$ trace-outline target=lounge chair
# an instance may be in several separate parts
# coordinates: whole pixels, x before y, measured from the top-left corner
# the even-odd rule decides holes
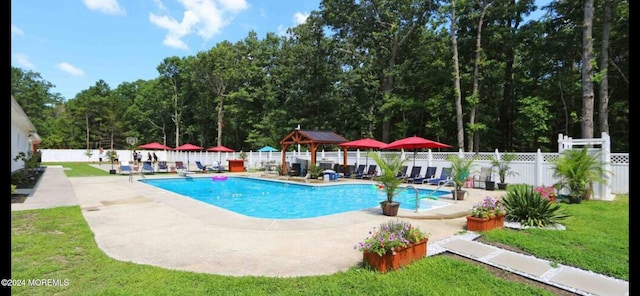
[[[154,174],[155,172],[154,168],[153,167],[151,162],[147,161],[145,161],[144,163],[143,161],[143,166],[141,170],[141,173],[149,173]]]
[[[210,169],[210,171],[215,172],[221,173],[222,172],[225,170],[224,166],[218,161],[215,162],[217,163],[206,168]]]
[[[414,184],[423,184],[431,179],[435,178],[437,167],[433,167],[429,166],[426,170],[424,176],[419,176],[414,178],[413,181]]]
[[[440,175],[441,176],[437,178],[433,178],[427,181],[429,185],[440,185],[450,179],[451,168],[449,168],[445,167],[444,169],[443,167]]]
[[[120,167],[120,174],[124,174],[128,175],[133,173],[133,171],[132,166],[126,161],[122,161]]]
[[[349,172],[344,176],[348,178],[353,177],[364,174],[364,171],[366,167],[366,165],[361,165],[363,164],[359,165],[358,166],[353,172]]]
[[[377,165],[369,165],[367,172],[363,174],[356,175],[356,179],[371,179],[375,176],[377,175]]]
[[[409,175],[405,180],[407,183],[413,183],[415,178],[420,177],[421,167],[422,166],[413,166],[411,172]]]
[[[159,172],[164,171],[162,172],[167,172],[169,171],[168,166],[166,161],[159,161],[158,163],[158,167],[157,171]]]
[[[402,166],[397,175],[396,174],[396,178],[400,179],[404,181],[407,177],[408,179],[408,175],[406,174],[408,169],[408,166]]]
[[[195,161],[196,164],[198,168],[201,172],[212,172],[213,170],[212,168],[202,165],[203,164],[199,161]]]
[[[176,161],[175,164],[176,170],[187,170],[186,166],[184,165],[183,161]]]
[[[291,167],[288,173],[289,176],[301,176],[302,171],[301,167],[301,163],[293,163],[292,162]]]

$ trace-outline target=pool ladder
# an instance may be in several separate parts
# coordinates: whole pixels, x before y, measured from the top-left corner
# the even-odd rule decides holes
[[[415,193],[415,212],[417,213],[419,209],[420,200],[419,196],[419,192],[417,188],[416,189],[413,185],[409,185],[403,188],[403,190],[411,188],[414,189]],[[440,183],[437,188],[430,193],[425,197],[427,198],[431,197],[433,193],[439,190],[444,186],[448,184],[454,185],[454,189],[456,184],[453,180],[446,180],[441,182]],[[453,198],[457,203],[457,190],[453,190]]]
[[[407,189],[412,188],[415,192],[415,210],[416,214],[418,212],[420,200],[418,196],[419,194],[419,192],[417,188],[416,189],[413,185],[409,185],[405,187],[404,188],[402,191]]]

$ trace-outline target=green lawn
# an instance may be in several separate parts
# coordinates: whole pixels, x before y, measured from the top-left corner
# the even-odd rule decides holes
[[[356,266],[348,271],[325,276],[286,278],[221,276],[169,270],[151,266],[117,261],[106,256],[96,245],[91,232],[78,206],[49,209],[11,212],[11,239],[12,255],[11,273],[13,279],[58,279],[63,286],[31,286],[13,287],[11,292],[15,295],[302,295],[536,295],[552,295],[550,292],[521,283],[510,282],[494,275],[481,266],[446,256],[430,256],[397,271],[381,274]],[[510,245],[542,258],[627,280],[629,276],[628,251],[628,195],[619,195],[614,202],[584,201],[580,204],[561,204],[573,216],[563,223],[568,229],[564,231],[540,230],[536,229],[522,230],[499,229],[488,232],[482,236],[488,240]],[[67,174],[87,170],[87,174],[98,174],[93,167],[76,164]]]

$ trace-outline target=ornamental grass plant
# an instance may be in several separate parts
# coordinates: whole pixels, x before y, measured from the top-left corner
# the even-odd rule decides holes
[[[362,252],[366,252],[375,253],[382,257],[383,254],[394,253],[401,248],[405,248],[414,243],[418,243],[428,237],[428,234],[407,222],[399,220],[392,220],[387,222],[383,223],[369,231],[369,236],[363,241],[355,245],[354,248]]]
[[[506,219],[515,222],[520,222],[522,226],[537,227],[544,227],[554,225],[569,217],[565,212],[558,204],[550,202],[549,200],[542,197],[539,192],[535,190],[533,186],[525,184],[514,184],[507,189],[507,194],[501,199],[506,209]]]

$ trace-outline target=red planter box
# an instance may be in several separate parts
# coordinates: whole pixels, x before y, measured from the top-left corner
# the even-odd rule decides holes
[[[504,216],[499,216],[491,219],[489,218],[480,218],[469,216],[467,216],[467,230],[472,231],[488,231],[497,228],[502,228],[504,224]]]
[[[395,254],[384,254],[380,257],[377,253],[363,252],[363,261],[365,264],[374,268],[380,272],[384,272],[392,270],[396,270],[413,262],[427,256],[427,244],[428,238],[420,242],[399,250],[397,250]]]

